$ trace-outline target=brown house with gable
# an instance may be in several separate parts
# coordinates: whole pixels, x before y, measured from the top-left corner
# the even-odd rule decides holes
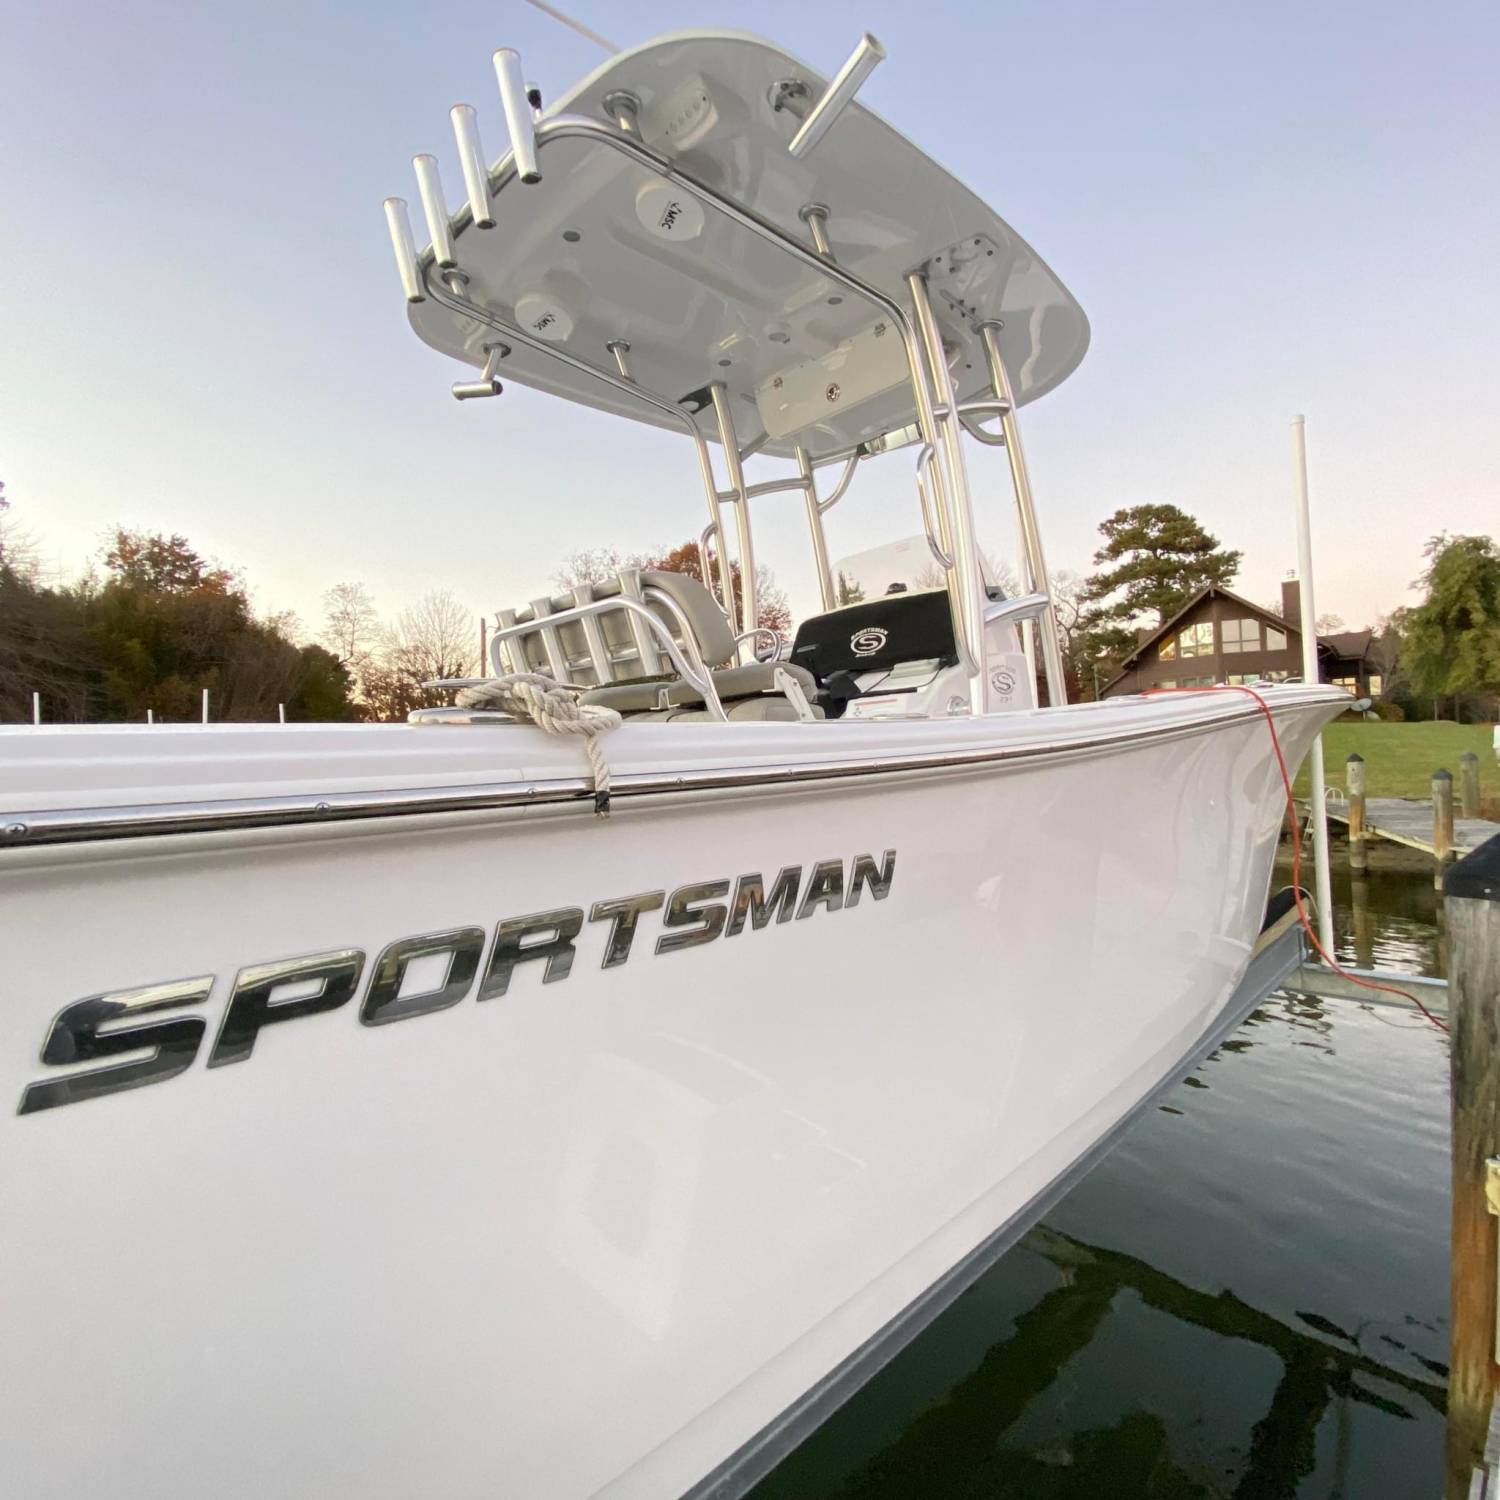
[[[1154,688],[1207,686],[1219,683],[1273,682],[1302,677],[1302,649],[1298,584],[1290,579],[1282,584],[1283,612],[1280,616],[1227,590],[1211,586],[1197,593],[1177,614],[1141,638],[1116,677],[1101,689],[1100,697],[1122,696]],[[1321,637],[1317,645],[1321,680],[1345,687],[1354,697],[1378,697],[1383,685],[1378,662],[1371,657],[1372,632],[1359,630]]]

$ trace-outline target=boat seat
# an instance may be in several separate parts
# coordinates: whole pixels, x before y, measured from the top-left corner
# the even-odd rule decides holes
[[[581,696],[581,703],[606,706],[622,713],[641,713],[664,708],[703,707],[703,696],[687,682],[677,678],[627,682],[591,689]],[[774,681],[776,669],[780,668],[797,680],[810,701],[816,690],[815,679],[806,669],[782,662],[754,662],[739,666],[721,668],[712,672],[712,678],[721,702],[729,712],[732,700],[757,701],[757,694],[775,694],[763,701],[787,707],[790,717],[796,717],[787,701],[779,692]],[[730,718],[747,718],[755,715],[731,713]]]

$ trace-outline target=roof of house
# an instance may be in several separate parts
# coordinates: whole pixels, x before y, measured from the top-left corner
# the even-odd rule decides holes
[[[1357,660],[1365,658],[1373,639],[1373,631],[1367,630],[1342,632],[1319,636],[1320,645],[1325,646],[1338,657]]]
[[[1171,632],[1181,620],[1206,598],[1215,595],[1230,601],[1291,636],[1300,637],[1300,626],[1269,609],[1221,587],[1210,585],[1198,591],[1172,616],[1156,628],[1137,631],[1136,647],[1121,662],[1119,673],[1104,687],[1105,693],[1122,679],[1157,641]],[[1319,648],[1338,658],[1359,660],[1365,658],[1373,638],[1373,631],[1363,630],[1319,636]]]
[[[1171,617],[1157,627],[1138,634],[1136,647],[1121,663],[1121,676],[1130,669],[1152,644],[1169,632],[1206,597],[1217,595],[1245,608],[1257,616],[1290,633],[1300,633],[1296,625],[1286,621],[1272,610],[1254,603],[1222,587],[1210,585],[1198,591]]]

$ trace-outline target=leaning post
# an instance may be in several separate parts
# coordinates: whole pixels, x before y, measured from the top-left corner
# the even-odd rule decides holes
[[[1365,838],[1366,798],[1366,769],[1363,757],[1356,752],[1348,756],[1346,766],[1346,781],[1348,808],[1348,833],[1350,866],[1352,871],[1363,872],[1367,867],[1367,850]]]
[[[1459,756],[1460,812],[1464,818],[1478,818],[1480,814],[1479,764],[1477,755],[1472,751],[1465,751]]]
[[[1447,1405],[1446,1500],[1465,1500],[1483,1456],[1500,1374],[1497,1362],[1497,1215],[1500,1211],[1500,1060],[1500,839],[1497,835],[1453,866],[1446,876],[1444,908],[1451,946],[1449,963],[1452,1178],[1450,1364]]]
[[[1432,790],[1434,815],[1433,834],[1433,849],[1436,862],[1435,884],[1439,889],[1443,889],[1443,867],[1450,858],[1454,840],[1453,780],[1447,769],[1439,769],[1432,777]]]

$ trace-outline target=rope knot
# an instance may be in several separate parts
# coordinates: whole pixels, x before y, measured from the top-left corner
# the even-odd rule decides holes
[[[461,708],[498,709],[530,721],[551,735],[582,737],[592,772],[595,813],[607,818],[610,808],[610,771],[598,742],[600,736],[623,723],[619,711],[600,705],[587,705],[579,702],[580,689],[538,673],[518,673],[490,679],[458,690],[454,701]]]

